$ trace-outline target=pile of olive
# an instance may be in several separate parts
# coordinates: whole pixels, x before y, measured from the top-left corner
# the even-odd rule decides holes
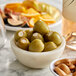
[[[20,30],[16,32],[14,36],[15,44],[22,49],[27,50],[33,52],[41,52],[50,51],[55,49],[60,45],[62,41],[60,35],[56,32],[50,31],[47,25],[45,24],[47,23],[42,22],[44,21],[38,20],[35,24],[33,30],[27,30],[23,31],[25,30]]]

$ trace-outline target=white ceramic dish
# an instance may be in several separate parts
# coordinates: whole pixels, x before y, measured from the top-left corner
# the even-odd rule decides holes
[[[61,17],[61,13],[59,9],[58,10],[60,14],[59,18],[56,23],[49,25],[49,28],[60,33],[61,31],[61,24],[62,20]],[[13,31],[17,31],[21,29],[29,29],[31,28],[27,28],[15,27],[5,25],[5,28],[8,30]],[[0,8],[3,10],[5,5],[7,4],[2,4],[1,6],[0,4]]]
[[[55,60],[51,62],[50,66],[50,70],[53,74],[55,76],[60,76],[58,74],[54,72],[54,69],[55,65],[54,65],[56,61],[63,59],[67,59],[65,58],[69,59],[76,59],[76,57],[64,57],[64,58],[60,58]]]
[[[23,64],[29,67],[34,68],[44,68],[50,65],[50,62],[60,57],[62,54],[64,50],[65,46],[66,43],[64,38],[62,36],[61,39],[62,37],[62,42],[60,46],[56,49],[48,52],[36,53],[38,52],[31,52],[24,50],[21,49],[15,45],[13,37],[12,40],[9,42],[11,43],[11,47],[13,51],[16,56],[17,59]]]

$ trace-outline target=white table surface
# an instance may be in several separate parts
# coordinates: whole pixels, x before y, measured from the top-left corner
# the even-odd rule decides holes
[[[0,76],[53,76],[49,69],[49,67],[48,67],[44,69],[31,69],[23,65],[17,61],[13,53],[12,52],[11,48],[10,47],[10,43],[9,42],[14,33],[14,32],[9,31],[8,30],[6,35],[8,40],[5,46],[5,47],[0,50]],[[50,4],[55,6],[61,10],[62,8],[62,0],[41,0],[39,1],[43,1]],[[64,54],[63,53],[62,57],[67,56],[73,56],[71,55],[72,53],[75,57],[75,52],[69,49],[65,49]],[[0,0],[0,4],[8,3],[17,1],[21,1],[19,0]]]

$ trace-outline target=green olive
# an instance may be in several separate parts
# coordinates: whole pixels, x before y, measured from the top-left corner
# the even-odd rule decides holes
[[[36,32],[37,32],[43,35],[49,32],[49,29],[46,23],[41,20],[38,20],[35,24],[33,29],[35,33]]]
[[[31,37],[33,33],[33,30],[25,30],[26,34],[27,32],[27,37],[29,40],[30,41],[31,41]]]
[[[51,39],[56,45],[60,45],[62,41],[60,36],[59,33],[55,32],[54,31],[51,37]]]
[[[44,42],[43,36],[39,33],[33,33],[32,38],[31,36],[31,41],[33,41],[35,39],[39,39]]]
[[[14,36],[15,41],[17,41],[22,37],[27,37],[27,33],[25,32],[26,31],[20,30],[16,32]]]
[[[56,45],[60,45],[62,41],[60,36],[59,33],[55,32],[51,32],[53,31],[49,32],[49,33],[45,35],[45,41],[47,38],[47,41],[53,41]]]
[[[34,52],[42,52],[44,48],[44,46],[43,42],[39,39],[36,39],[32,41],[29,46],[29,51]]]
[[[27,50],[29,46],[30,43],[28,39],[24,37],[20,38],[16,44],[16,45],[22,49]]]
[[[51,51],[57,48],[57,45],[53,42],[47,42],[46,44],[45,42],[44,52],[49,51]]]
[[[44,35],[44,40],[47,42],[52,40],[50,40],[52,33],[53,35],[53,31],[50,31],[50,32]]]

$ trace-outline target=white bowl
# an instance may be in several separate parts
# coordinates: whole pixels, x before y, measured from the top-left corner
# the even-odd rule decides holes
[[[35,52],[31,52],[21,49],[15,45],[14,38],[12,38],[11,42],[10,40],[11,46],[11,47],[18,60],[23,64],[29,67],[34,68],[44,68],[50,65],[51,61],[53,61],[55,59],[59,58],[62,54],[64,50],[65,46],[66,43],[64,38],[62,36],[61,39],[62,37],[62,42],[60,46],[56,49],[48,52],[43,52],[39,53]]]
[[[55,72],[54,71],[55,65],[54,65],[56,61],[63,59],[76,59],[76,57],[63,57],[65,58],[60,58],[55,60],[51,62],[50,66],[50,70],[53,74],[55,76],[60,76]]]

